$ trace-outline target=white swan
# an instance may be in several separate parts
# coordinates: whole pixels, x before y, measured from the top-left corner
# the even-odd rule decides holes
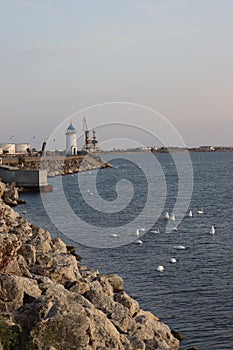
[[[184,250],[187,248],[185,246],[181,245],[174,245],[173,248],[179,250]]]
[[[176,220],[175,214],[172,214],[171,216],[171,220],[174,221]]]
[[[168,220],[169,220],[169,213],[167,211],[165,214],[165,219]]]
[[[136,235],[139,236],[140,234],[140,230],[138,229],[136,229]]]
[[[176,263],[176,259],[175,258],[171,258],[170,261],[171,264],[175,264]]]
[[[152,230],[151,232],[156,234],[160,234],[160,229],[158,227],[158,230]]]
[[[193,217],[193,214],[191,210],[190,210],[188,215],[190,218]]]
[[[197,212],[199,214],[204,214],[204,209],[202,207],[200,211],[199,209]]]
[[[164,271],[164,267],[161,265],[160,264],[157,268],[157,271],[162,272]]]
[[[134,242],[137,244],[143,244],[143,243],[140,239]]]
[[[145,232],[146,229],[143,227],[144,228],[140,228],[140,231]]]
[[[210,234],[213,234],[211,235],[215,234],[215,227],[212,225],[210,232]]]

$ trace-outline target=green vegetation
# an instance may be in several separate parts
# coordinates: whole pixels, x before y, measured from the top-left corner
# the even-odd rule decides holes
[[[2,345],[4,350],[23,350],[21,349],[28,350],[36,350],[31,339],[27,337],[26,338],[22,336],[22,334],[19,329],[15,326],[11,326],[8,324],[2,319],[0,319],[0,341]]]

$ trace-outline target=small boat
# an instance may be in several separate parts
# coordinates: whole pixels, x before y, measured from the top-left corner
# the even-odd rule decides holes
[[[169,214],[170,213],[166,212],[164,218],[165,216],[165,220],[169,220]]]
[[[202,207],[200,211],[199,209],[197,212],[199,214],[204,214],[204,209]]]

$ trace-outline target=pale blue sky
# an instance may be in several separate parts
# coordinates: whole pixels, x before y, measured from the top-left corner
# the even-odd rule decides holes
[[[8,142],[11,135],[15,134],[15,142],[27,142],[35,135],[34,143],[38,145],[65,119],[80,109],[96,104],[112,101],[126,101],[148,106],[156,110],[174,124],[188,146],[207,144],[222,145],[233,145],[232,135],[233,123],[232,113],[233,101],[232,95],[233,89],[233,0],[206,0],[186,1],[146,0],[142,1],[132,0],[82,0],[0,0],[0,65],[1,69],[0,142]],[[87,119],[90,126],[102,123],[100,111],[96,111],[96,119]],[[110,113],[109,122],[117,121],[114,113]],[[156,129],[156,121],[151,118],[151,129]],[[80,118],[73,121],[81,131]],[[143,112],[140,119],[134,122],[142,126]]]

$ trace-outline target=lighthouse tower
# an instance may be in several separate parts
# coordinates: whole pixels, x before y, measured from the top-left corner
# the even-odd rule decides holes
[[[66,155],[76,155],[77,153],[77,135],[76,130],[72,123],[72,121],[67,129],[66,134]]]

